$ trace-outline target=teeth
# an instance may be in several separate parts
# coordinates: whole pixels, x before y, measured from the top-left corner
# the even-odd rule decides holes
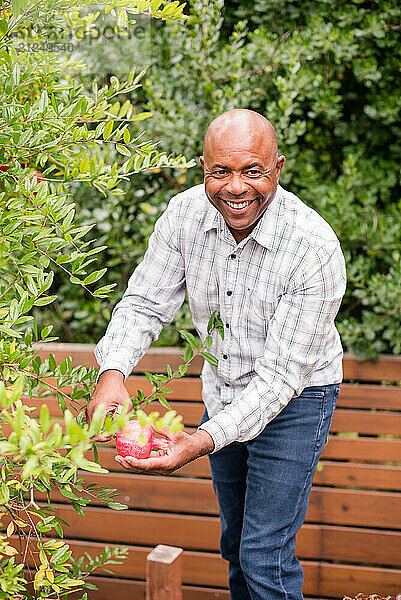
[[[232,208],[240,209],[245,207],[250,204],[251,201],[244,202],[240,203],[234,203],[227,201],[226,201],[228,205]]]

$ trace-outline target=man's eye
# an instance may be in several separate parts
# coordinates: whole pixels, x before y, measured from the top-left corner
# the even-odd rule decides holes
[[[216,175],[224,175],[228,172],[224,170],[217,170],[219,171],[214,171],[213,174]]]
[[[251,169],[247,171],[246,170],[246,174],[252,176],[257,176],[261,174],[261,172],[259,170],[255,169]]]

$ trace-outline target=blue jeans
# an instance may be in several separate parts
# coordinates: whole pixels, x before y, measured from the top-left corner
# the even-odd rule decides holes
[[[339,384],[305,388],[299,397],[291,399],[287,406],[273,419],[257,437],[247,442],[234,442],[213,454],[209,454],[213,485],[219,503],[221,526],[220,550],[223,558],[229,561],[229,584],[231,600],[302,600],[303,570],[295,554],[295,536],[305,520],[313,476],[322,450],[327,438],[339,391]],[[200,423],[209,419],[206,408]]]

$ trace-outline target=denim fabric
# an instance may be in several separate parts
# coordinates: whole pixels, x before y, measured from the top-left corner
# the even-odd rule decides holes
[[[299,397],[291,399],[287,405],[265,428],[258,436],[247,442],[234,442],[213,454],[209,454],[213,485],[219,503],[221,524],[220,552],[223,558],[229,561],[229,584],[231,600],[302,600],[303,570],[295,554],[295,536],[305,520],[313,476],[322,450],[327,438],[339,391],[339,384],[305,388]],[[209,419],[206,408],[201,423]]]

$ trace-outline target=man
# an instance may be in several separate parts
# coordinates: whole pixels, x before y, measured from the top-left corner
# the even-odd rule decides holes
[[[225,326],[224,340],[214,335],[212,351],[219,360],[218,368],[205,363],[202,375],[205,412],[198,430],[190,436],[184,432],[170,436],[170,452],[164,456],[141,459],[115,457],[127,471],[167,474],[201,455],[209,454],[213,484],[219,502],[222,531],[220,547],[222,556],[229,561],[229,586],[232,600],[301,600],[303,575],[299,561],[295,557],[295,534],[304,522],[314,471],[327,436],[342,378],[342,348],[334,323],[345,289],[344,259],[337,238],[327,223],[295,196],[278,185],[285,158],[279,155],[273,126],[260,114],[247,110],[233,110],[216,117],[207,130],[201,162],[204,172],[204,183],[175,196],[155,226],[146,255],[129,280],[127,290],[113,311],[111,323],[94,351],[101,367],[96,389],[88,408],[89,418],[101,401],[111,408],[130,398],[123,384],[128,375],[183,302],[186,289],[195,326],[204,340],[209,314],[218,309]]]

